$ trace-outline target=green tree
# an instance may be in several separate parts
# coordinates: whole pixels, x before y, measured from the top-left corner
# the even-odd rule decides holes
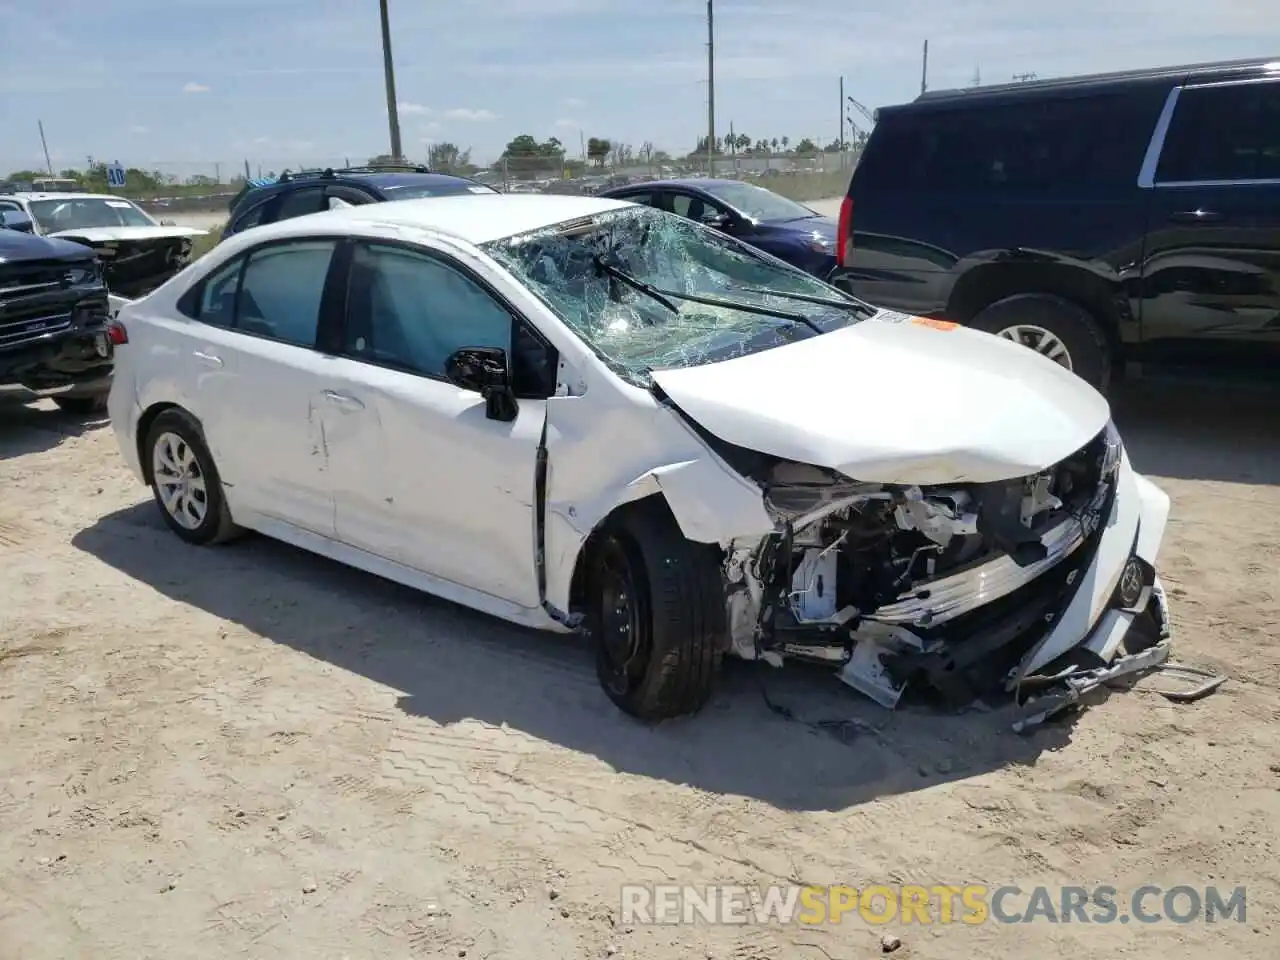
[[[607,157],[613,149],[613,145],[609,139],[592,137],[587,140],[586,149],[588,159],[598,167],[602,167]]]
[[[808,137],[800,139],[795,148],[795,154],[799,157],[815,157],[819,152],[819,147]]]
[[[471,150],[461,150],[457,145],[447,141],[431,144],[428,153],[428,165],[434,171],[466,176],[476,171],[470,160]]]

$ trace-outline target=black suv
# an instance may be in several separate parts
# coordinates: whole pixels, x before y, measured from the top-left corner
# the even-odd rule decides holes
[[[398,167],[376,166],[355,168],[286,172],[278,178],[249,180],[231,202],[229,221],[223,233],[223,239],[251,227],[327,210],[338,206],[473,193],[490,194],[499,192],[491,187],[473,179],[430,172],[426,167]]]
[[[0,226],[0,398],[26,402],[42,397],[52,397],[59,406],[72,413],[87,414],[103,410],[111,382],[113,347],[108,326],[107,290],[93,249],[73,242],[30,235],[17,221],[26,216],[7,211]]]
[[[1103,391],[1114,374],[1151,365],[1261,371],[1273,377],[1280,361],[1280,57],[926,93],[911,103],[882,109],[841,209],[836,284],[873,303],[926,316],[954,320],[1022,343],[1068,366]]]

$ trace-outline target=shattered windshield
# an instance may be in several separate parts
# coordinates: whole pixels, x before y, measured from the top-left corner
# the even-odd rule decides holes
[[[155,226],[155,222],[142,211],[131,203],[120,198],[83,198],[34,200],[29,203],[31,215],[45,233],[52,233],[73,229],[131,226]]]
[[[754,353],[812,337],[869,317],[875,310],[798,269],[761,256],[748,247],[692,221],[646,206],[609,212],[483,245],[485,251],[537,295],[617,373],[636,385],[648,387],[653,370],[690,367]]]

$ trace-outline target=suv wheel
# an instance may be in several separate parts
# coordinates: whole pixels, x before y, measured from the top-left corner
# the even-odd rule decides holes
[[[1022,344],[1072,371],[1105,394],[1111,378],[1111,351],[1101,328],[1087,311],[1065,299],[1047,295],[1029,294],[1010,297],[996,302],[979,313],[969,324],[973,328]]]

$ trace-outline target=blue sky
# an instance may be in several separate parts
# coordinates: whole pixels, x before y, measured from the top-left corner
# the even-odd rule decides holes
[[[0,172],[41,163],[37,119],[43,119],[55,167],[84,164],[86,155],[177,173],[211,173],[248,160],[265,168],[363,159],[388,149],[377,0],[66,0],[44,3],[0,1],[0,100],[5,106]],[[919,93],[921,42],[930,38],[929,86],[967,86],[977,69],[988,84],[1028,71],[1043,77],[1099,70],[1280,54],[1278,0],[1079,0],[1069,3],[1040,0],[900,0],[878,4],[834,0],[716,0],[717,132],[734,128],[755,137],[834,139],[838,132],[838,78],[844,74],[846,91],[871,108],[908,99]],[[701,0],[390,0],[404,146],[410,156],[424,156],[429,141],[449,140],[490,161],[516,133],[559,137],[573,149],[583,133],[685,153],[706,128],[705,2]]]

